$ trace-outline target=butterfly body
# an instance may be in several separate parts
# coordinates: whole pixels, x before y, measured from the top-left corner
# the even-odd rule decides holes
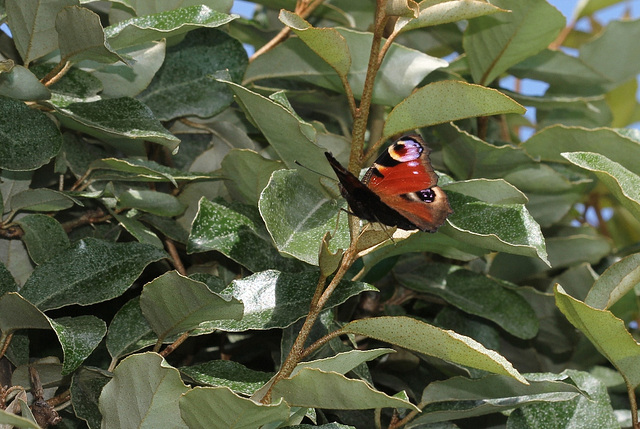
[[[423,231],[434,232],[444,223],[448,215],[452,213],[446,194],[437,185],[438,177],[430,164],[428,147],[418,135],[408,135],[399,139],[384,152],[368,170],[361,181],[346,169],[327,151],[325,155],[340,181],[341,192],[347,201],[353,214],[368,221],[377,222],[407,230],[419,229]]]

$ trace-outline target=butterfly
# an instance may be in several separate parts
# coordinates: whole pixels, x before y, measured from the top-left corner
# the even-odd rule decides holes
[[[353,214],[362,219],[408,230],[419,229],[426,232],[435,232],[452,212],[446,195],[442,189],[437,186],[438,178],[431,165],[429,157],[430,150],[419,135],[406,135],[395,141],[374,163],[368,170],[361,181],[338,162],[328,151],[324,153],[339,180],[341,192],[348,203]]]

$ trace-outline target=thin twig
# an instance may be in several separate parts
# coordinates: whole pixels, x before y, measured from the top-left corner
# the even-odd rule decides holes
[[[638,421],[637,403],[636,398],[635,391],[634,387],[627,381],[627,387],[628,395],[630,403],[631,414],[633,427],[635,429],[640,429],[640,425]]]
[[[6,336],[3,332],[0,336],[0,348],[1,346],[0,353],[0,359],[4,356],[11,342],[12,337],[13,333],[6,334]]]
[[[71,67],[71,63],[67,61],[62,61],[56,65],[41,81],[44,85],[48,87],[48,86],[52,85],[61,79],[68,71]]]
[[[112,215],[106,214],[100,209],[89,211],[84,214],[78,218],[62,223],[62,226],[65,232],[69,232],[78,227],[89,224],[100,223],[110,219]]]
[[[256,58],[274,48],[288,38],[291,32],[291,28],[285,26],[276,36],[259,49],[249,58],[249,62],[253,62]],[[311,2],[306,1],[300,2],[299,0],[294,12],[304,19],[305,19],[318,7],[323,3],[323,0],[312,0]]]
[[[175,268],[181,275],[186,276],[187,272],[185,267],[181,260],[174,242],[168,236],[165,240],[165,245],[171,257],[171,260]]]
[[[188,331],[184,333],[177,339],[171,344],[166,347],[163,351],[159,353],[162,357],[166,357],[167,356],[171,353],[185,341],[188,339],[191,331]]]

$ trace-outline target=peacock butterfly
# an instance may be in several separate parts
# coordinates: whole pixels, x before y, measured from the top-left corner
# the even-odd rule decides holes
[[[452,213],[447,197],[443,190],[437,186],[438,178],[431,165],[429,157],[430,150],[419,135],[407,135],[397,140],[382,154],[368,170],[361,181],[344,167],[327,151],[325,155],[340,181],[341,193],[347,201],[353,213],[360,218],[407,230],[419,229],[423,231],[434,232],[444,223],[448,215]]]

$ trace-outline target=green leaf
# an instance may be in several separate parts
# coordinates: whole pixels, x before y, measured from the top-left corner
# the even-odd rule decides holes
[[[319,369],[303,368],[289,378],[281,380],[274,386],[272,393],[273,399],[282,398],[292,406],[335,409],[350,409],[397,408],[419,410],[416,406],[405,400],[389,396],[384,393],[374,389],[362,380],[349,379],[342,375],[334,372],[326,372]],[[308,386],[313,386],[312,390]]]
[[[370,254],[365,256],[363,260],[367,268],[372,267],[378,262],[396,255],[402,255],[406,253],[417,252],[432,252],[453,259],[464,261],[469,261],[474,259],[487,253],[486,249],[474,246],[464,242],[456,240],[444,234],[429,234],[415,233],[393,245],[383,247]]]
[[[137,100],[127,97],[112,99],[106,99],[93,102],[79,103],[73,103],[66,106],[53,106],[56,110],[56,117],[66,126],[106,140],[117,138],[122,138],[151,141],[168,147],[172,151],[176,149],[180,141],[165,129],[149,108]]]
[[[58,36],[58,42],[62,61],[70,61],[77,62],[83,60],[90,60],[110,63],[125,60],[112,50],[110,46],[106,43],[105,36],[100,20],[100,16],[89,9],[77,6],[67,6],[60,11],[56,16],[55,25]]]
[[[179,398],[180,415],[190,429],[226,429],[230,427],[241,429],[250,429],[277,422],[284,422],[289,419],[290,407],[283,401],[276,404],[261,404],[235,394],[228,387],[195,387]]]
[[[445,164],[453,176],[463,180],[471,178],[504,178],[505,174],[515,169],[523,169],[527,164],[534,165],[533,160],[520,148],[509,145],[495,145],[484,141],[452,124],[444,124],[435,128],[439,138],[447,142],[443,146],[443,155]]]
[[[509,72],[515,76],[522,79],[526,78],[545,81],[551,85],[547,93],[557,94],[586,95],[602,94],[604,92],[603,86],[607,81],[607,76],[597,72],[580,58],[567,54],[560,50],[552,50],[546,49],[532,56],[509,68]]]
[[[122,209],[129,208],[133,208],[160,216],[171,217],[178,216],[184,212],[186,208],[175,196],[162,192],[158,192],[150,190],[140,189],[129,189],[117,195],[117,208]]]
[[[339,217],[338,208],[335,201],[309,184],[294,170],[278,170],[272,174],[271,180],[262,192],[258,206],[267,228],[279,251],[313,265],[317,265],[320,248],[320,242],[327,231],[339,229],[330,243],[329,249],[334,252],[341,248],[346,249],[349,244],[349,238],[347,216]],[[296,206],[296,210],[289,209]]]
[[[88,238],[79,241],[76,245],[58,254],[36,268],[20,291],[25,298],[42,310],[58,308],[73,304],[87,305],[108,300],[118,296],[128,289],[146,266],[167,256],[163,251],[152,246],[135,242],[125,243],[112,243],[95,239]]]
[[[48,317],[16,292],[10,292],[0,297],[0,330],[6,335],[21,329],[51,329],[50,321]]]
[[[51,93],[49,89],[43,85],[31,71],[20,65],[12,65],[11,69],[0,73],[0,96],[23,101],[46,100],[51,97]],[[0,60],[0,64],[4,63]]]
[[[74,412],[76,416],[86,421],[90,429],[99,429],[101,425],[102,417],[100,413],[98,404],[100,393],[111,377],[104,371],[87,367],[83,367],[73,375],[70,388],[71,397]]]
[[[16,171],[2,170],[0,173],[0,191],[2,194],[2,199],[3,213],[8,213],[11,209],[10,203],[13,196],[23,191],[30,189],[30,185],[32,180],[33,172],[29,171]]]
[[[307,266],[296,260],[282,257],[272,245],[267,233],[262,226],[249,216],[218,203],[208,201],[204,197],[199,200],[198,212],[193,222],[187,246],[187,252],[192,253],[216,250],[254,272],[278,267],[284,271],[299,271]]]
[[[66,233],[58,221],[49,216],[38,214],[32,214],[20,218],[17,222],[25,233],[22,239],[26,246],[33,261],[37,264],[45,262],[53,256],[69,247],[70,243]]]
[[[212,117],[225,109],[233,102],[232,93],[224,83],[213,80],[212,77],[224,72],[227,79],[236,83],[241,80],[248,63],[247,54],[241,43],[224,32],[216,29],[203,29],[189,33],[182,42],[167,49],[165,61],[146,90],[137,98],[151,108],[157,118],[164,121],[184,116]]]
[[[17,292],[17,285],[13,277],[5,265],[0,261],[0,296],[1,296],[8,292]]]
[[[636,75],[640,72],[640,66],[633,61],[628,61],[628,58],[633,58],[640,55],[640,48],[631,41],[640,36],[640,20],[617,21],[613,19],[605,28],[599,36],[581,46],[580,51],[580,58],[597,73],[606,77],[609,82],[608,88],[611,89],[631,79],[635,79]]]
[[[640,283],[640,254],[636,253],[628,256],[618,261],[609,267],[593,284],[585,300],[585,304],[600,310],[605,310],[609,308],[638,284]]]
[[[205,284],[185,277],[173,270],[158,277],[145,285],[140,298],[140,306],[143,314],[161,341],[170,336],[184,333],[197,327],[202,323],[227,319],[241,320],[243,313],[243,303],[235,299],[227,299],[209,290]]]
[[[363,335],[421,353],[432,356],[454,363],[480,369],[497,374],[507,375],[527,385],[527,381],[523,377],[506,359],[496,352],[486,348],[472,338],[466,337],[451,331],[444,330],[420,321],[407,317],[377,317],[353,321],[340,329],[341,332]]]
[[[102,391],[99,401],[100,411],[103,417],[102,429],[122,428],[122,422],[126,422],[126,426],[142,428],[158,428],[162,427],[185,428],[189,427],[181,420],[178,405],[178,399],[190,390],[182,382],[178,370],[170,366],[160,355],[150,352],[126,357],[115,369],[113,373],[113,379],[109,381]]]
[[[0,409],[0,424],[5,424],[11,427],[23,428],[28,429],[40,429],[40,426],[34,421],[28,419],[6,411],[4,409]]]
[[[14,195],[11,200],[11,209],[15,211],[19,210],[40,211],[48,212],[53,211],[59,211],[67,209],[71,207],[75,204],[82,205],[80,201],[64,193],[45,188],[37,188],[33,189],[28,189]]]
[[[93,171],[91,178],[95,180],[105,180],[156,182],[169,182],[177,187],[179,181],[188,181],[204,179],[215,179],[220,177],[216,174],[206,173],[188,172],[162,165],[154,161],[132,158],[124,159],[110,158],[106,158],[92,162],[90,167]],[[109,170],[105,172],[100,172],[97,170]]]
[[[422,393],[421,404],[425,404],[421,414],[407,426],[408,428],[419,427],[426,424],[466,418],[512,410],[533,403],[539,403],[552,404],[556,402],[562,402],[575,398],[580,395],[580,389],[566,382],[550,380],[528,380],[530,384],[526,385],[504,375],[490,375],[477,379],[471,379],[463,377],[453,377],[447,380],[431,382]],[[557,377],[554,373],[551,377]]]
[[[189,366],[181,367],[180,371],[185,374],[197,383],[212,386],[223,386],[228,388],[237,393],[250,396],[268,382],[274,374],[265,372],[252,370],[236,362],[227,360],[218,360]]]
[[[86,60],[79,63],[77,66],[90,73],[101,81],[105,85],[100,95],[104,98],[134,97],[147,88],[152,79],[164,61],[166,46],[165,41],[155,41],[122,49],[117,52],[122,56],[128,58],[129,64],[121,62],[108,64]]]
[[[296,161],[316,171],[321,174],[328,175],[332,174],[332,170],[328,163],[324,162],[318,164],[318,160],[324,160],[324,150],[314,144],[316,137],[316,131],[311,124],[304,122],[293,112],[285,106],[273,100],[260,95],[234,83],[224,81],[230,87],[248,119],[257,126],[280,158],[288,168],[293,169],[298,168]],[[317,173],[307,173],[301,172],[306,177],[313,177],[317,181]]]
[[[636,216],[640,216],[640,178],[638,174],[640,170],[636,173],[628,170],[618,163],[611,160],[605,156],[598,153],[584,152],[575,152],[571,153],[562,153],[562,156],[574,164],[593,172],[598,178],[611,192],[621,204]]]
[[[254,329],[261,330],[287,327],[307,314],[317,283],[319,274],[315,271],[296,274],[283,273],[273,270],[269,270],[254,274],[239,280],[234,280],[227,288],[219,293],[224,296],[229,295],[244,303],[244,317],[239,321],[224,321],[212,322],[211,326],[224,331],[239,332]],[[342,303],[351,297],[365,291],[378,290],[366,283],[342,280],[324,308],[332,308]]]
[[[52,97],[47,104],[52,104],[60,106],[66,106],[75,102],[95,101],[99,98],[98,94],[102,91],[103,86],[100,80],[85,71],[72,67],[59,80],[48,87],[52,93]],[[53,71],[54,65],[50,63],[32,65],[30,70],[37,76],[42,79]]]
[[[638,89],[638,82],[633,78],[610,91],[605,96],[605,101],[610,110],[613,117],[610,123],[604,125],[609,125],[614,128],[624,127],[634,122],[635,122],[634,116],[636,112],[636,108],[637,102],[635,96]]]
[[[398,19],[395,25],[395,31],[399,31],[404,32],[410,30],[460,21],[474,18],[499,12],[506,12],[506,11],[483,0],[458,0],[442,2],[435,2],[427,0],[420,2],[420,11],[418,17],[414,18],[408,17],[402,17]]]
[[[561,95],[557,96],[553,94],[546,94],[542,96],[520,96],[508,91],[504,91],[507,95],[511,96],[518,102],[536,109],[536,117],[537,127],[541,128],[559,124],[566,126],[580,126],[588,128],[610,126],[613,118],[611,110],[608,103],[603,95],[587,96],[578,97]]]
[[[176,9],[181,6],[188,6],[205,4],[209,8],[218,11],[228,13],[232,6],[234,0],[168,0],[158,3],[151,3],[146,0],[116,0],[134,11],[137,16],[150,15]]]
[[[348,75],[351,65],[351,55],[345,38],[334,28],[313,28],[308,22],[298,15],[283,9],[279,13],[279,20],[284,24],[291,28],[298,37],[337,72],[339,76],[346,77]]]
[[[158,236],[146,226],[136,218],[134,216],[135,210],[131,210],[122,215],[111,212],[111,214],[118,223],[137,240],[141,243],[149,244],[159,249],[163,249],[164,245]]]
[[[526,111],[522,106],[497,90],[458,81],[441,81],[426,85],[414,92],[400,103],[389,113],[383,130],[384,138],[389,138],[393,136],[410,130],[471,117],[496,115],[506,113],[515,113],[522,114]],[[447,107],[442,107],[445,102]]]
[[[560,12],[544,0],[532,0],[525,2],[517,0],[496,0],[492,4],[511,12],[479,17],[469,21],[469,25],[464,34],[463,43],[474,82],[484,85],[488,85],[510,67],[531,56],[541,51],[554,41],[565,25],[565,18]]]
[[[6,240],[0,247],[0,259],[15,280],[17,284],[23,284],[31,274],[34,268],[25,246],[22,241],[16,240]]]
[[[222,175],[228,179],[224,182],[232,195],[236,198],[242,198],[246,204],[257,205],[262,191],[266,186],[270,179],[273,172],[280,169],[284,168],[284,164],[280,161],[270,160],[263,157],[254,151],[246,149],[232,149],[225,157],[222,161]]]
[[[296,374],[301,370],[305,368],[318,369],[327,372],[335,372],[341,374],[345,374],[353,370],[360,365],[368,361],[374,360],[381,356],[391,353],[395,353],[395,350],[388,348],[380,348],[369,350],[352,350],[334,355],[326,358],[313,360],[309,361],[301,362],[293,369],[292,375]]]
[[[104,321],[94,316],[87,315],[83,316],[71,317],[66,317],[55,319],[50,319],[51,326],[56,333],[63,349],[64,359],[62,373],[64,375],[69,374],[79,367],[82,363],[93,351],[99,344],[107,331],[106,325]]]
[[[142,313],[140,306],[140,297],[135,297],[122,306],[114,316],[109,327],[106,340],[106,346],[109,353],[113,359],[118,359],[124,356],[154,344],[157,342],[157,338]]]
[[[58,49],[58,35],[55,28],[55,24],[57,13],[66,6],[78,5],[78,0],[62,0],[40,1],[8,0],[5,5],[9,26],[17,49],[25,65]],[[0,117],[5,116],[0,113]]]
[[[454,212],[448,219],[448,223],[441,231],[453,238],[476,246],[488,249],[510,253],[537,257],[548,264],[548,257],[544,238],[539,226],[531,216],[521,201],[517,201],[514,194],[504,187],[505,181],[490,181],[477,179],[473,181],[451,184],[444,187]]]
[[[180,35],[202,27],[214,28],[226,24],[239,17],[238,15],[229,15],[213,10],[203,4],[184,7],[178,7],[151,15],[134,17],[117,23],[105,29],[105,33],[111,46],[115,49],[140,45],[144,43]]]
[[[520,145],[530,156],[546,161],[569,163],[561,154],[565,152],[588,152],[597,153],[611,160],[620,164],[625,168],[633,172],[640,172],[640,141],[632,134],[626,135],[619,131],[608,129],[589,129],[577,127],[567,127],[556,125],[541,130]]]
[[[591,15],[595,12],[599,10],[615,4],[621,2],[621,0],[581,0],[576,6],[573,13],[574,15],[574,20],[578,21],[577,20],[582,17]]]
[[[50,319],[33,305],[15,292],[11,292],[0,297],[0,330],[6,335],[20,329],[53,329],[63,349],[64,361],[62,372],[63,376],[73,372],[93,351],[100,343],[106,332],[106,325],[102,320],[92,316],[65,317],[58,319]]]
[[[310,48],[299,38],[291,38],[252,61],[248,68],[244,80],[245,85],[265,79],[296,79],[334,91],[344,93],[344,88],[335,70],[317,55],[310,55]],[[425,54],[395,43],[389,49],[377,75],[373,96],[373,103],[393,106],[411,94],[415,87],[430,73],[447,65],[446,61]],[[373,35],[368,32],[362,32],[344,28],[334,28],[346,41],[352,58],[348,79],[354,95],[358,100],[361,96],[365,81]],[[403,70],[402,79],[398,79],[398,69]]]
[[[498,253],[492,263],[490,274],[494,276],[514,282],[520,281],[536,273],[541,273],[549,270],[550,266],[556,269],[586,262],[595,264],[611,252],[611,243],[607,238],[582,230],[570,230],[562,235],[545,239],[549,263],[514,254]]]
[[[42,166],[58,153],[62,144],[61,134],[53,121],[44,113],[38,110],[29,108],[21,101],[0,97],[0,168],[10,170],[34,170]]]
[[[587,373],[573,370],[565,370],[558,378],[568,374],[571,382],[589,395],[580,395],[569,401],[562,403],[547,403],[543,402],[520,407],[510,414],[507,423],[507,427],[512,428],[533,429],[551,427],[595,427],[605,429],[615,429],[621,426],[611,405],[609,394],[606,387],[594,377]],[[541,378],[548,378],[548,374],[541,374]]]
[[[411,289],[436,295],[465,312],[485,318],[494,322],[511,334],[521,339],[530,339],[536,336],[538,332],[538,322],[535,312],[525,299],[503,282],[454,266],[430,264],[425,264],[395,274],[401,284]],[[444,274],[441,278],[434,278],[434,271]]]
[[[559,284],[554,288],[557,306],[572,324],[584,334],[599,352],[603,354],[620,373],[631,388],[636,388],[640,383],[640,346],[633,337],[626,329],[624,322],[616,317],[609,311],[594,308],[566,294]]]

